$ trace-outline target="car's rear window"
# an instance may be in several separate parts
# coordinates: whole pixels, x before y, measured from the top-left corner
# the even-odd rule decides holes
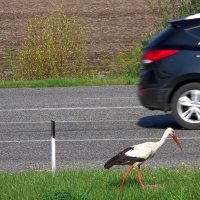
[[[187,28],[187,32],[195,37],[200,38],[200,26],[196,27],[195,27],[188,29]]]
[[[183,29],[185,28],[179,27],[170,26],[162,32],[151,41],[149,43],[146,47],[149,48],[167,48],[186,49],[191,49],[200,48],[196,45],[199,43],[200,39],[200,26],[193,28]]]

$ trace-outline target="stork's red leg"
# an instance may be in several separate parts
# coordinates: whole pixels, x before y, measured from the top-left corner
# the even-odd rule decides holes
[[[140,164],[138,167],[138,179],[142,188],[143,189],[144,189],[144,185],[142,181],[141,175]]]
[[[135,164],[134,164],[124,173],[124,177],[120,186],[120,189],[122,189],[126,180],[127,177],[130,173],[135,167]]]

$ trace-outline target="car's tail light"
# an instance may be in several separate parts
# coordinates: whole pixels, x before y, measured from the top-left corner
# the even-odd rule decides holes
[[[139,91],[139,95],[143,96],[145,94],[146,90],[145,88],[140,88]]]
[[[166,58],[174,55],[178,53],[180,51],[178,50],[171,50],[167,49],[163,49],[161,50],[153,50],[145,53],[142,58],[142,62],[145,64],[148,64],[159,61]]]

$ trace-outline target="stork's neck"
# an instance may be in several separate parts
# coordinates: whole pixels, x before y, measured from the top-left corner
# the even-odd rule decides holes
[[[157,143],[156,141],[157,145],[157,149],[158,149],[165,143],[167,138],[169,134],[166,132],[165,132],[162,137]]]

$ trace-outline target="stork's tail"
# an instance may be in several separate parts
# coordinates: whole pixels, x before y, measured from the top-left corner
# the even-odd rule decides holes
[[[110,162],[106,162],[104,166],[105,169],[109,169],[114,165]]]
[[[118,155],[115,156],[110,159],[104,164],[104,168],[109,169],[114,165],[116,165],[116,160],[118,160]]]
[[[110,159],[105,163],[104,168],[109,169],[113,166],[116,165],[124,165],[133,163],[137,161],[137,160],[134,159],[136,158],[132,158],[125,155],[126,152],[134,149],[133,145],[132,147],[129,147],[125,149],[121,152],[116,155]]]

